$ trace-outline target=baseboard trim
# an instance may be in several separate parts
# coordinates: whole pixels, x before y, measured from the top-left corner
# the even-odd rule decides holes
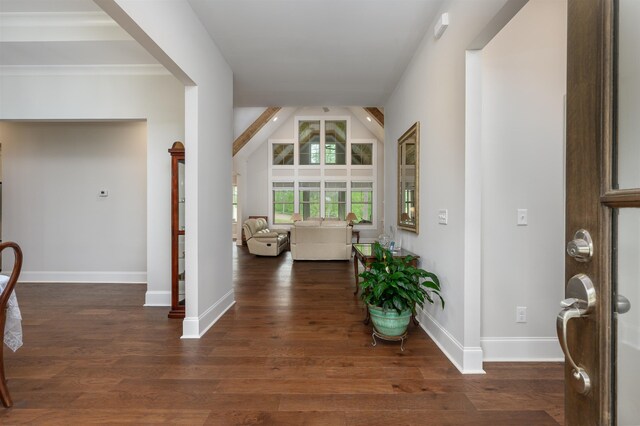
[[[421,328],[427,333],[440,349],[462,374],[486,374],[482,368],[483,356],[483,350],[479,347],[465,347],[441,325],[426,311],[418,309],[417,314]]]
[[[183,332],[182,339],[197,339],[202,337],[235,303],[235,298],[234,291],[232,289],[226,294],[199,317],[186,317],[183,322]]]
[[[147,283],[147,272],[118,272],[96,271],[79,272],[53,271],[21,271],[20,282],[39,283],[90,283],[101,284],[106,283],[123,284],[127,284],[131,283],[136,284]]]
[[[149,307],[155,307],[153,306],[164,307],[171,306],[171,291],[147,291],[145,295],[145,302],[144,306]]]
[[[564,357],[557,338],[555,337],[487,337],[481,339],[481,345],[484,351],[486,362],[547,362],[553,362],[564,361]]]

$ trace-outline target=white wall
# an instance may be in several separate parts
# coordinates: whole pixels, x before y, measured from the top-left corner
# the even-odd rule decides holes
[[[566,91],[566,54],[567,4],[565,0],[531,0],[482,51],[482,344],[486,360],[525,360],[564,359],[557,340],[554,320],[564,293],[564,98]],[[528,209],[528,226],[517,226],[517,209]],[[517,306],[527,307],[527,323],[516,323]]]
[[[49,70],[42,70],[31,75],[0,74],[0,119],[15,120],[147,120],[147,218],[146,223],[147,245],[147,287],[146,304],[167,306],[170,302],[170,158],[167,151],[175,140],[182,140],[184,136],[184,90],[182,85],[171,75],[113,75],[98,73],[91,75],[81,75]],[[13,228],[11,224],[5,223],[6,229]],[[29,208],[21,203],[20,208]]]
[[[240,136],[265,110],[265,108],[259,107],[239,107],[234,109],[234,132],[233,134],[234,140]]]
[[[245,201],[243,209],[243,222],[251,215],[263,215],[273,219],[269,202],[269,175],[268,171],[269,157],[269,145],[266,139],[247,159],[245,175],[247,184],[246,187]]]
[[[450,25],[439,41],[434,39],[431,25],[402,78],[385,106],[385,218],[388,225],[397,223],[396,201],[397,197],[396,180],[397,140],[416,120],[421,122],[420,185],[420,235],[402,231],[403,246],[421,256],[421,265],[440,277],[447,305],[444,311],[438,306],[429,306],[419,315],[422,325],[456,365],[464,372],[475,372],[481,369],[482,355],[479,342],[479,333],[475,336],[465,336],[465,323],[475,324],[479,321],[479,301],[471,300],[478,308],[468,310],[464,282],[465,263],[465,51],[507,2],[503,0],[476,2],[453,0],[444,3],[440,11],[449,13]],[[438,225],[438,209],[448,209],[449,225]],[[472,284],[479,286],[479,280]]]
[[[185,92],[185,117],[186,203],[185,207],[186,280],[186,316],[183,322],[183,337],[196,338],[204,334],[227,309],[235,303],[232,279],[232,263],[230,245],[231,231],[227,224],[231,223],[231,196],[233,121],[233,80],[231,70],[210,36],[186,0],[155,2],[143,2],[135,0],[96,0],[97,4],[149,51],[161,63],[187,85]]]
[[[3,234],[7,240],[18,241],[25,254],[21,280],[26,281],[97,282],[146,282],[146,223],[147,219],[146,198],[147,179],[146,156],[146,121],[88,123],[53,122],[0,122],[0,140],[4,147],[5,173],[3,187],[4,225]],[[108,197],[98,197],[98,190],[108,190]],[[3,265],[5,270],[11,269],[12,261]]]
[[[362,122],[348,108],[340,107],[330,107],[330,112],[324,112],[322,107],[304,107],[296,110],[274,130],[272,134],[265,137],[259,146],[248,158],[246,162],[247,191],[243,209],[243,220],[247,219],[249,215],[264,215],[272,219],[271,207],[269,203],[271,187],[269,189],[269,167],[270,157],[268,140],[272,139],[297,140],[296,117],[307,116],[319,117],[326,116],[345,116],[350,117],[350,126],[348,130],[351,139],[360,139],[377,140],[376,136],[368,130]],[[378,143],[376,160],[378,167],[376,172],[377,190],[374,198],[377,205],[377,227],[373,229],[361,228],[361,241],[372,240],[382,233],[382,225],[384,198],[384,186],[383,182],[384,164],[384,150],[382,144]]]

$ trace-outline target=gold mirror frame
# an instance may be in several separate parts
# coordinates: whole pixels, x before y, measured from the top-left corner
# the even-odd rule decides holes
[[[420,127],[419,122],[415,122],[398,140],[398,217],[397,224],[398,228],[419,234],[419,144],[419,139]]]

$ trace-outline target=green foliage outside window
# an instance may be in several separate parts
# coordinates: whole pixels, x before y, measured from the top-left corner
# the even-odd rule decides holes
[[[279,224],[286,223],[291,223],[291,217],[294,213],[295,201],[295,196],[293,182],[273,182],[273,223]]]

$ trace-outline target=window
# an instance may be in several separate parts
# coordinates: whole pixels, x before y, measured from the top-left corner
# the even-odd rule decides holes
[[[325,123],[325,164],[330,165],[346,165],[346,144],[347,138],[346,134],[347,124],[346,120],[341,120],[333,121],[327,120]]]
[[[273,182],[272,190],[273,196],[273,224],[282,224],[291,223],[291,217],[294,213],[295,201],[294,182]]]
[[[299,212],[303,218],[304,221],[310,217],[321,217],[321,205],[320,182],[299,182]]]
[[[324,192],[325,205],[324,218],[332,218],[344,220],[346,216],[346,182],[325,182],[325,194]]]
[[[314,120],[312,121],[299,121],[299,133],[298,137],[299,145],[299,165],[320,165],[320,120]]]
[[[237,189],[237,185],[233,185],[232,188],[232,217],[233,223],[237,223],[237,212],[238,204]]]
[[[373,165],[373,144],[369,143],[364,144],[351,144],[351,165]]]
[[[357,223],[365,224],[365,223],[369,224],[373,222],[373,182],[351,182],[351,210],[357,217]]]
[[[356,223],[363,228],[373,228],[377,206],[374,202],[374,191],[376,172],[376,159],[377,141],[373,138],[352,140],[348,134],[350,118],[347,114],[330,116],[299,116],[294,118],[294,139],[274,139],[269,141],[269,172],[267,185],[271,186],[270,200],[272,212],[271,224],[277,226],[292,224],[292,214],[298,213],[304,221],[316,217],[345,220],[348,212],[354,212],[357,217]]]
[[[272,162],[273,165],[294,165],[294,144],[288,143],[273,143]]]

